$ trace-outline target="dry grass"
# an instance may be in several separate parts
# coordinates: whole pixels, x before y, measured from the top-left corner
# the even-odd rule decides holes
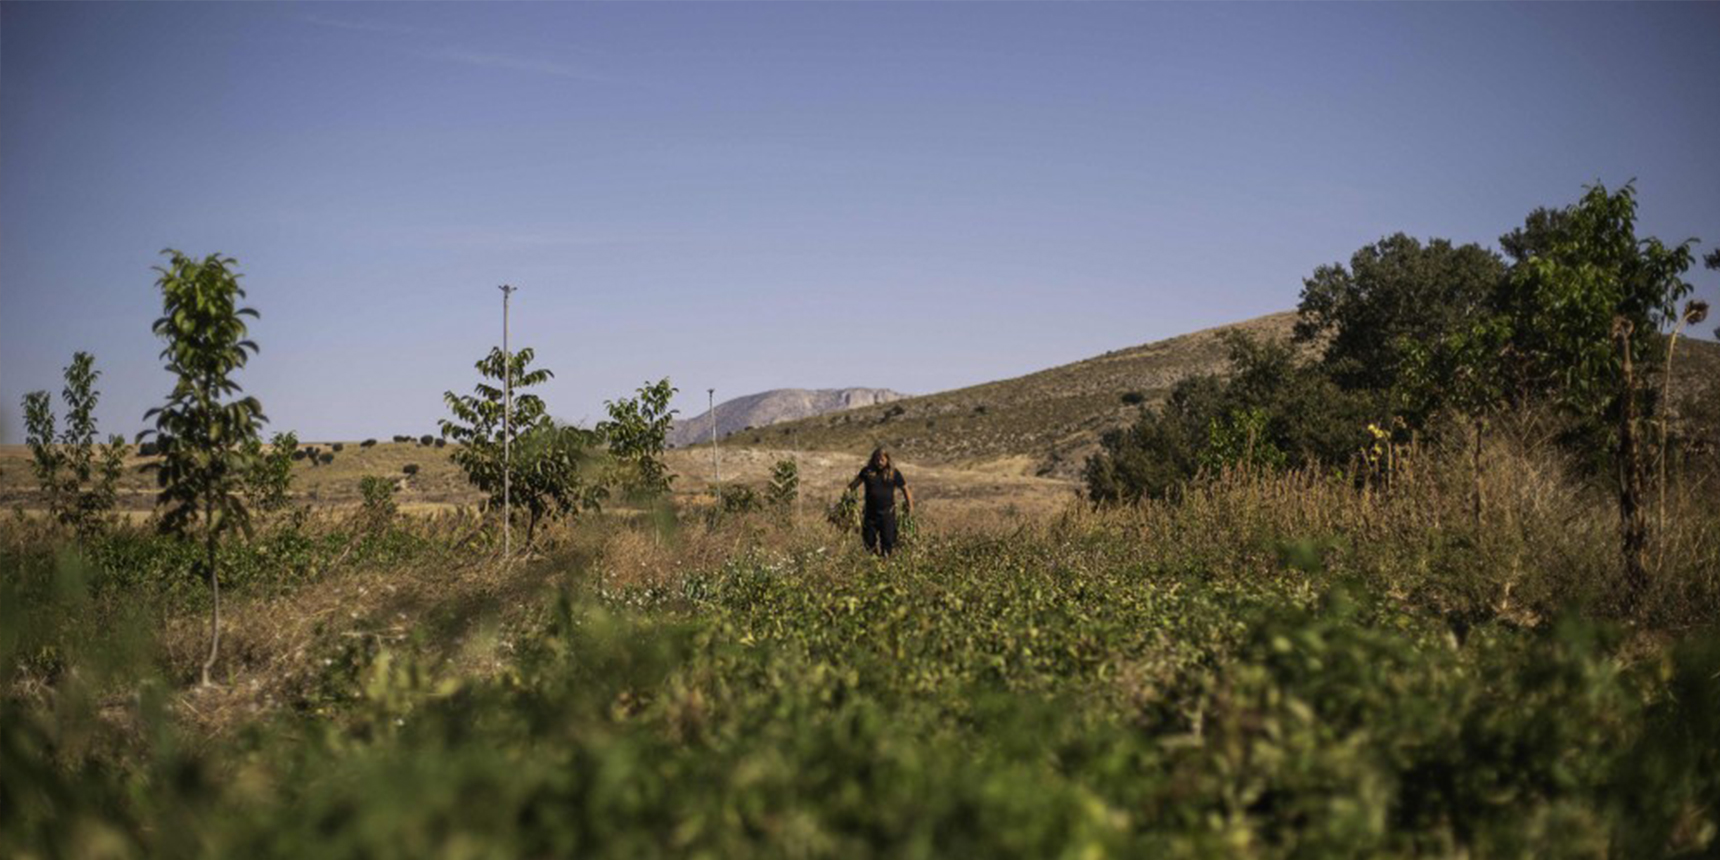
[[[1128,514],[1141,541],[1165,547],[1190,565],[1270,576],[1298,564],[1314,563],[1371,580],[1386,593],[1466,619],[1499,618],[1532,626],[1567,608],[1623,619],[1626,606],[1616,504],[1611,494],[1576,478],[1552,449],[1498,433],[1484,447],[1479,485],[1484,513],[1478,527],[1473,516],[1475,474],[1468,450],[1406,446],[1397,451],[1392,479],[1357,490],[1350,481],[1311,469],[1261,474],[1238,470],[1211,477],[1172,501],[1148,502]],[[1720,616],[1720,519],[1711,482],[1697,478],[1669,487],[1667,529],[1654,535],[1655,578],[1631,620],[1649,627],[1671,629],[1709,623]]]

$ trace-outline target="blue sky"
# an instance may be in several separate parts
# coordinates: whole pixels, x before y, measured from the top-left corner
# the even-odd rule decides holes
[[[877,386],[922,393],[1007,377],[1125,346],[1292,307],[1307,273],[1393,231],[1491,244],[1533,207],[1573,202],[1587,182],[1637,180],[1643,233],[1720,240],[1720,5],[1010,4],[6,4],[0,5],[0,428],[18,442],[22,393],[57,388],[73,350],[92,350],[103,375],[102,428],[132,434],[169,388],[149,326],[160,306],[151,270],[164,246],[239,258],[263,350],[241,378],[280,428],[317,440],[432,432],[445,389],[469,390],[473,362],[500,338],[499,283],[516,284],[514,337],[557,374],[543,392],[554,415],[596,421],[605,401],[667,374],[684,415],[702,411],[708,386],[724,398],[776,387]],[[1720,276],[1695,270],[1699,294],[1720,307]]]

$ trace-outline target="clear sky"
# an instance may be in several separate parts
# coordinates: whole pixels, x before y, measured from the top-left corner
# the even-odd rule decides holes
[[[103,373],[102,429],[132,434],[169,389],[149,327],[160,306],[151,269],[163,247],[236,256],[261,319],[252,330],[263,349],[241,378],[279,428],[319,440],[433,432],[445,389],[470,390],[474,363],[500,336],[499,283],[516,284],[514,340],[557,374],[543,392],[556,416],[596,421],[605,401],[667,374],[685,416],[703,410],[708,386],[722,398],[778,387],[870,386],[925,393],[1019,374],[1129,345],[1292,307],[1309,272],[1393,231],[1491,244],[1533,207],[1573,202],[1585,183],[1638,181],[1643,233],[1720,241],[1720,4],[1633,5],[971,4],[30,4],[0,3],[0,428],[20,442],[19,398],[33,388],[56,390],[73,350],[92,350]],[[1720,307],[1717,273],[1693,271],[1699,294]]]

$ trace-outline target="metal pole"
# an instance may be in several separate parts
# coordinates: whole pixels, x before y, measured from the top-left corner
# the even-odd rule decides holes
[[[708,415],[710,419],[713,469],[713,493],[717,492],[720,485],[720,467],[718,455],[717,426],[714,408],[714,388],[708,388]]]
[[[511,559],[511,353],[509,343],[509,301],[516,288],[505,284],[499,287],[504,297],[503,331],[504,373],[504,413],[503,417],[504,453],[504,559]]]

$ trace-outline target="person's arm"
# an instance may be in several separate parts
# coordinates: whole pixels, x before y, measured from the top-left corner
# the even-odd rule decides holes
[[[911,517],[914,505],[913,496],[908,486],[904,483],[901,487],[905,500],[905,513]]]
[[[863,470],[850,481],[846,488],[848,492],[851,492],[857,488],[861,483],[863,478],[864,470]]]

